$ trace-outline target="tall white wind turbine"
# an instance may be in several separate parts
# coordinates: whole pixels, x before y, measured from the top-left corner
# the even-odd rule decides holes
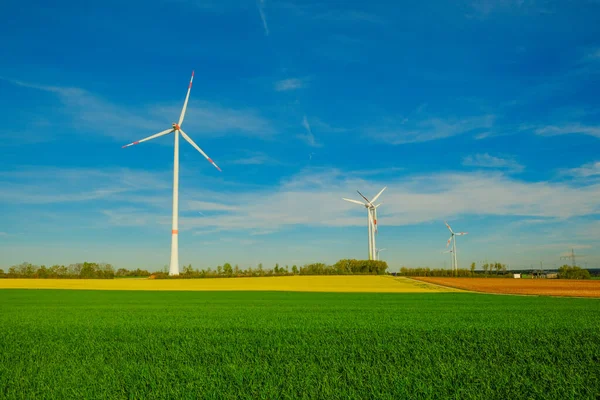
[[[377,232],[377,221],[376,210],[381,204],[374,205],[373,203],[375,202],[387,187],[384,187],[370,202],[367,198],[358,191],[359,195],[365,200],[365,203],[355,200],[343,198],[343,200],[364,206],[367,210],[368,216],[368,222],[367,220],[368,230],[369,254],[369,260],[376,260],[376,254],[375,235]]]
[[[173,185],[173,200],[172,229],[171,254],[169,275],[179,275],[178,248],[178,186],[179,164],[179,134],[191,145],[198,151],[216,168],[220,171],[222,170],[216,164],[181,128],[185,115],[194,76],[193,70],[189,84],[187,93],[181,113],[178,122],[171,125],[173,127],[148,137],[123,146],[123,148],[131,146],[162,136],[169,134],[174,132],[174,162]]]
[[[451,237],[448,239],[446,247],[450,244],[451,240],[453,244],[452,250],[453,260],[453,269],[457,271],[458,270],[457,255],[456,240],[456,236],[462,236],[468,234],[468,232],[459,232],[455,233],[447,222],[445,222],[445,224],[448,229],[451,233]]]

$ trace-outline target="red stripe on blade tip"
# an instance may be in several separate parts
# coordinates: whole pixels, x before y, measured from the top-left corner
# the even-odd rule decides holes
[[[172,230],[172,234],[178,234],[178,230]]]

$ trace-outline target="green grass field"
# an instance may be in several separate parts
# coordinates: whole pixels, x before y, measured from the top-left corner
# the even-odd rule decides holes
[[[600,397],[600,300],[507,296],[460,293],[410,294],[293,293],[283,292],[163,292],[27,290],[0,290],[0,398],[269,398],[455,398],[514,399],[518,398],[593,399]]]

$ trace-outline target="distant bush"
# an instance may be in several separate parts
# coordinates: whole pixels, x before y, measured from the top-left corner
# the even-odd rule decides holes
[[[119,277],[147,277],[151,275],[150,271],[139,269],[140,268],[133,270],[128,270],[124,268],[119,268],[114,276]]]
[[[563,266],[559,268],[558,277],[560,279],[592,279],[589,271],[576,266],[563,265]]]
[[[365,260],[347,259],[343,259],[331,266],[327,266],[321,263],[309,264],[301,267],[299,273],[302,275],[335,275],[358,274],[370,274],[377,275],[384,274],[388,267],[387,263],[385,261]]]

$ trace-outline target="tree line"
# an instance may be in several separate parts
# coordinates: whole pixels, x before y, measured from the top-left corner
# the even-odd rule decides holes
[[[6,272],[0,268],[0,278],[67,279],[108,279],[134,277],[150,277],[158,279],[238,277],[282,276],[293,275],[350,275],[363,274],[378,275],[385,274],[388,267],[386,261],[343,259],[332,265],[321,263],[306,264],[299,267],[295,265],[282,267],[278,263],[272,268],[265,268],[261,262],[257,267],[241,268],[237,265],[233,266],[229,263],[212,268],[202,269],[194,269],[191,264],[183,266],[179,276],[168,276],[168,266],[164,267],[161,271],[152,273],[144,269],[129,270],[124,268],[115,269],[111,264],[86,262],[73,264],[68,266],[60,265],[54,265],[50,267],[43,265],[39,266],[26,262],[10,267]]]
[[[403,266],[400,270],[399,275],[406,276],[421,276],[444,277],[463,277],[486,276],[494,274],[499,276],[502,275],[506,275],[507,271],[507,265],[498,262],[494,263],[487,263],[483,264],[483,272],[474,270],[476,269],[476,263],[472,262],[469,269],[458,269],[454,271],[450,269],[431,269],[427,267],[409,268]]]
[[[324,263],[316,263],[306,264],[299,267],[294,264],[291,268],[287,265],[284,267],[276,263],[274,268],[265,268],[261,262],[255,268],[249,267],[245,269],[241,268],[237,265],[233,266],[227,263],[214,269],[210,268],[206,269],[194,269],[191,264],[183,267],[179,276],[168,276],[168,267],[164,267],[163,272],[152,274],[153,278],[164,279],[208,278],[231,277],[254,277],[277,276],[306,275],[380,275],[385,274],[388,267],[386,261],[343,259],[332,265],[328,265]]]
[[[490,263],[483,264],[483,271],[475,271],[476,264],[473,262],[469,269],[458,269],[456,272],[449,269],[431,269],[426,267],[412,268],[401,267],[399,275],[403,276],[444,277],[479,277],[483,276],[488,277],[512,277],[512,273],[508,272],[505,264],[499,263]],[[591,279],[591,275],[589,271],[576,266],[563,265],[558,271],[558,279]]]
[[[590,273],[587,269],[583,269],[577,266],[562,265],[559,269],[558,274],[558,278],[563,279],[591,279]]]
[[[18,265],[12,266],[6,272],[0,268],[0,278],[37,278],[42,279],[46,278],[53,279],[113,279],[116,275],[112,265],[104,263],[92,263],[88,262],[72,264],[68,266],[62,265],[54,265],[49,268],[44,265],[38,266],[25,262]]]

